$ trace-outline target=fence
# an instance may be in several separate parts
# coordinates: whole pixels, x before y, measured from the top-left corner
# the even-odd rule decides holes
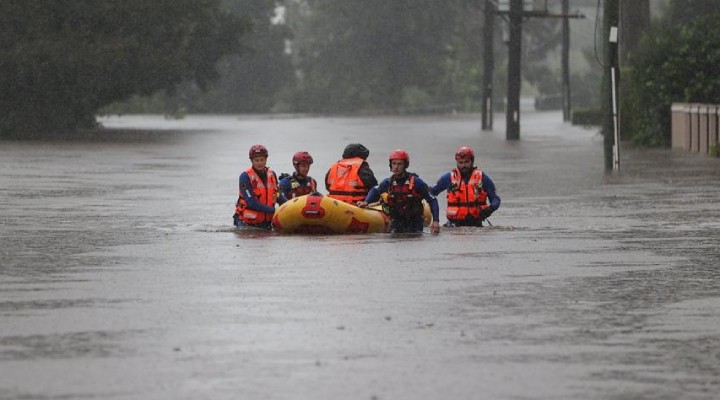
[[[720,138],[720,105],[714,104],[680,103],[673,103],[671,109],[672,116],[671,123],[671,134],[672,148],[677,148],[693,152],[717,155],[718,151],[718,142]]]

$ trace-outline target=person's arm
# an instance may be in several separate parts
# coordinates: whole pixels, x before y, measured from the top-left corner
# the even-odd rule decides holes
[[[434,186],[429,189],[430,193],[434,196],[437,196],[444,191],[448,189],[451,183],[451,173],[449,172],[440,176],[440,177]]]
[[[489,202],[489,207],[493,212],[500,208],[501,201],[500,197],[497,195],[495,186],[493,181],[488,175],[483,172],[482,181],[483,187],[487,195]]]
[[[361,166],[358,171],[358,175],[362,181],[365,188],[369,189],[374,187],[378,185],[378,182],[373,172],[370,168],[368,162],[363,162]]]
[[[494,183],[490,177],[483,172],[482,181],[483,189],[487,196],[489,203],[487,207],[483,207],[480,212],[480,219],[483,220],[487,219],[490,216],[499,208],[500,204],[500,199],[496,192]]]
[[[247,173],[243,172],[239,179],[239,187],[242,198],[247,202],[248,208],[252,210],[261,211],[267,213],[274,213],[274,207],[270,207],[266,205],[260,203],[255,196],[252,190],[252,185],[249,177]]]
[[[331,166],[330,170],[329,168],[325,175],[325,180],[324,178],[326,190],[328,193],[330,192],[329,187],[328,180],[329,174],[333,166]]]
[[[439,207],[438,203],[437,198],[433,196],[433,200],[429,202],[430,207],[432,216],[433,216],[433,220],[430,225],[430,229],[431,233],[436,234],[440,233],[439,216]]]
[[[423,197],[429,205],[430,207],[432,217],[432,221],[430,225],[430,229],[431,233],[435,234],[439,233],[439,206],[437,198],[431,193],[428,185],[421,178],[416,178],[415,183],[419,192],[423,195]]]
[[[367,206],[369,203],[378,202],[382,193],[387,192],[390,184],[389,179],[385,179],[377,186],[372,188],[368,193],[364,201],[360,201],[356,204],[361,207]]]
[[[289,200],[290,194],[290,183],[289,179],[285,178],[278,183],[277,202],[280,206]]]

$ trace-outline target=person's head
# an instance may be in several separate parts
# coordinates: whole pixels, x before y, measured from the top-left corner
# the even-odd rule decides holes
[[[349,144],[345,147],[342,157],[344,159],[350,158],[359,157],[365,160],[368,158],[370,152],[366,147],[361,144],[357,143]]]
[[[313,157],[307,152],[305,151],[295,152],[292,161],[298,177],[302,178],[307,176],[310,170],[310,166],[313,162]]]
[[[267,159],[269,154],[267,149],[265,146],[258,144],[251,146],[249,153],[249,157],[252,163],[252,167],[256,170],[260,171],[264,169],[266,166]]]
[[[457,149],[455,156],[456,161],[458,170],[462,173],[466,173],[470,171],[474,168],[474,160],[475,158],[473,150],[470,147],[464,146]]]
[[[402,176],[406,171],[409,165],[409,154],[405,150],[399,149],[390,153],[389,158],[389,165],[391,172],[394,176]]]

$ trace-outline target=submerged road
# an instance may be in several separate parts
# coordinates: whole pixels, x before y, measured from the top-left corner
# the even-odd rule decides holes
[[[106,130],[53,141],[0,142],[0,399],[554,399],[717,399],[720,387],[720,160],[675,151],[623,149],[620,173],[603,173],[602,140],[595,131],[563,124],[559,112],[525,113],[520,142],[506,142],[503,131],[482,132],[478,116],[352,118],[192,116],[178,122],[145,115],[101,118]],[[399,147],[410,152],[412,170],[431,183],[454,165],[453,152],[461,144],[475,147],[478,163],[494,180],[504,203],[492,218],[493,228],[444,230],[415,239],[394,239],[385,234],[358,236],[284,236],[230,228],[238,174],[249,166],[247,151],[251,144],[264,143],[270,150],[269,166],[279,172],[290,172],[294,151],[309,150],[315,160],[310,173],[319,180],[350,142],[361,142],[371,150],[370,163],[378,177],[388,176],[387,153]]]

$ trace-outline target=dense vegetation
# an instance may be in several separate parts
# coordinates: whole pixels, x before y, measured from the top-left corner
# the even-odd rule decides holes
[[[720,103],[720,75],[716,72],[720,61],[720,3],[716,0],[672,0],[663,19],[656,22],[651,31],[645,37],[640,47],[630,58],[630,69],[623,72],[623,130],[626,134],[625,138],[642,145],[665,146],[670,145],[670,107],[672,102],[703,102]]]
[[[51,0],[2,0],[0,6],[0,136],[26,136],[36,132],[70,130],[94,124],[95,114],[100,107],[136,94],[147,95],[161,89],[171,89],[181,82],[192,81],[202,88],[219,76],[214,65],[222,56],[238,49],[240,36],[250,26],[232,15],[220,11],[219,4],[213,0],[167,0],[157,1],[135,0],[81,0],[62,2]]]
[[[8,0],[0,3],[0,89],[0,135],[24,136],[33,132],[68,130],[93,125],[96,112],[206,112],[233,113],[288,112],[425,111],[435,109],[477,110],[481,75],[482,2],[471,0],[396,0],[392,1],[314,0],[168,0],[149,2],[142,0],[81,0],[72,2]],[[557,21],[550,21],[535,28],[528,24],[526,73],[539,87],[550,74],[538,67],[544,50],[558,46]],[[505,82],[504,48],[501,35],[496,35],[495,92],[501,105]]]
[[[251,18],[256,29],[247,42],[252,51],[231,63],[222,63],[223,79],[206,94],[200,94],[191,86],[183,85],[175,96],[161,95],[151,111],[159,112],[162,104],[189,112],[315,112],[326,113],[349,112],[416,112],[456,110],[478,111],[479,103],[482,56],[483,2],[464,0],[440,2],[433,0],[356,1],[342,0],[304,0],[282,1],[284,18],[279,22],[269,16],[275,9],[271,0],[227,0],[233,11]],[[548,52],[559,46],[560,31],[557,19],[533,19],[526,23],[524,69],[527,80],[541,91],[559,93],[560,81],[543,65]],[[502,104],[506,79],[505,47],[502,41],[500,18],[496,18],[495,59],[495,92],[497,104]],[[137,102],[134,109],[111,108],[109,112],[145,110],[149,104]]]
[[[294,107],[301,111],[335,112],[368,109],[397,109],[403,107],[428,107],[437,104],[460,104],[474,100],[477,95],[481,66],[479,62],[482,14],[477,1],[451,0],[440,2],[433,0],[366,0],[315,0],[295,3],[289,10],[289,21],[296,33],[294,44],[294,60],[300,76],[293,100]]]
[[[205,112],[228,113],[301,112],[405,112],[445,110],[478,111],[482,69],[483,2],[474,0],[162,0],[79,0],[71,2],[3,0],[0,4],[0,136],[25,136],[34,132],[70,130],[93,125],[97,112]],[[631,66],[622,72],[624,137],[646,145],[669,143],[669,104],[676,101],[717,102],[720,92],[720,79],[714,71],[720,60],[720,3],[715,0],[669,0],[668,8],[641,45],[633,48],[629,60]],[[547,66],[547,56],[558,49],[560,41],[559,19],[537,19],[524,23],[523,77],[541,93],[554,94],[560,91],[559,74]],[[600,79],[597,69],[572,76],[575,106],[595,108]],[[506,58],[502,34],[495,35],[495,103],[501,105],[506,83]],[[501,32],[501,18],[496,18],[496,32]]]
[[[188,112],[205,113],[209,112],[218,113],[261,113],[275,111],[282,93],[294,84],[294,74],[291,59],[286,46],[292,35],[287,25],[273,22],[277,19],[276,11],[278,3],[274,0],[223,0],[223,9],[237,16],[250,20],[253,28],[244,38],[245,52],[232,54],[221,61],[218,66],[221,78],[204,91],[191,83],[186,83],[178,90],[179,94],[175,100],[177,105],[185,108]]]

